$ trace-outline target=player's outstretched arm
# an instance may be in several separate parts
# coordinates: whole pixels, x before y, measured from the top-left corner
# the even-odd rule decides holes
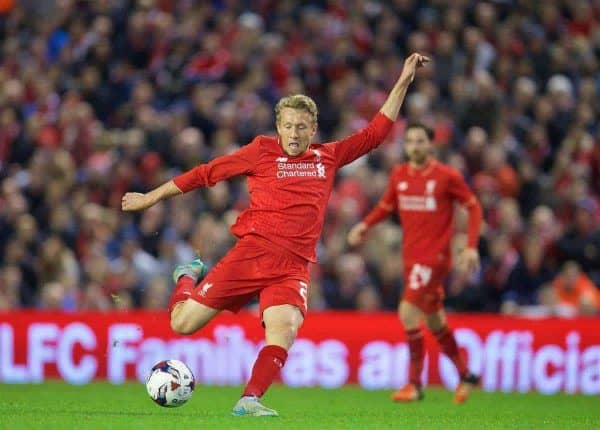
[[[386,101],[383,105],[379,112],[367,126],[361,130],[339,141],[334,143],[335,149],[336,165],[340,167],[345,165],[374,149],[383,142],[397,117],[401,106],[405,97],[408,87],[414,78],[417,69],[430,60],[427,57],[420,54],[413,54],[406,59],[401,75],[390,92]]]
[[[253,173],[258,155],[258,137],[253,142],[232,153],[218,157],[208,163],[199,165],[176,177],[164,184],[147,193],[126,193],[122,199],[122,210],[127,211],[143,210],[152,206],[158,202],[170,197],[188,192],[198,187],[213,186],[218,182],[236,176],[244,174],[248,175]]]
[[[408,88],[410,84],[414,79],[417,69],[431,60],[427,57],[418,53],[414,53],[405,60],[401,74],[388,96],[380,111],[391,120],[396,120],[403,102]]]
[[[127,192],[122,198],[122,211],[135,211],[147,209],[161,200],[165,199],[178,194],[182,194],[182,192],[175,184],[172,180],[164,184],[147,193],[141,193]]]

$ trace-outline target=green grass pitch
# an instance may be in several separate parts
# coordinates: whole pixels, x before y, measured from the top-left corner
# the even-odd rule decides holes
[[[272,387],[263,400],[265,404],[278,410],[280,417],[272,418],[233,417],[228,415],[242,388],[237,387],[213,387],[199,386],[188,404],[174,409],[160,408],[149,399],[142,384],[111,385],[106,383],[95,383],[83,386],[72,386],[57,382],[49,382],[38,385],[0,385],[0,429],[191,429],[284,429],[288,430],[337,429],[586,429],[600,429],[600,397],[570,396],[564,395],[546,396],[535,394],[512,394],[475,392],[468,403],[459,406],[452,404],[452,393],[440,388],[428,388],[424,401],[412,404],[394,404],[389,399],[389,391],[368,391],[355,387],[335,389]]]

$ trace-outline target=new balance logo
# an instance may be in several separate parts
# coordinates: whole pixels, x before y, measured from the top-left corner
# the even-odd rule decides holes
[[[213,285],[212,283],[205,283],[201,288],[200,294],[203,298],[205,296],[207,292]]]
[[[276,162],[284,162],[284,163],[288,161],[288,158],[286,157],[278,157],[276,160]]]
[[[313,150],[313,154],[314,153],[316,157],[316,160],[319,164],[321,160],[321,154],[319,150]]]

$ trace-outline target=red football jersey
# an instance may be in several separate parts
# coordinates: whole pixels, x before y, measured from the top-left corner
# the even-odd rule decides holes
[[[403,228],[403,240],[402,247],[403,257],[407,264],[416,263],[437,264],[450,262],[450,241],[453,229],[454,202],[458,202],[469,209],[469,235],[468,246],[477,247],[481,221],[481,209],[476,198],[465,182],[463,176],[456,170],[435,160],[430,160],[422,169],[415,169],[408,164],[402,164],[395,167],[390,174],[388,186],[378,204],[364,220],[367,225],[371,226],[396,211]]]
[[[250,143],[232,154],[219,157],[206,164],[201,165],[173,179],[176,186],[184,192],[200,186],[211,186],[220,181],[239,175],[246,175],[250,198],[250,207],[241,214],[230,230],[239,237],[249,234],[256,234],[312,262],[316,261],[315,248],[323,226],[327,202],[333,187],[335,173],[339,168],[372,150],[382,142],[394,122],[379,112],[367,127],[342,140],[323,144],[313,144],[302,154],[296,157],[288,156],[281,147],[277,137],[258,136]]]

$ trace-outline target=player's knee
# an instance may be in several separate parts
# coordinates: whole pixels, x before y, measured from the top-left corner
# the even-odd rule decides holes
[[[171,316],[170,323],[171,329],[176,333],[182,335],[189,335],[194,333],[195,329],[189,320],[176,316]]]
[[[296,337],[299,328],[297,322],[291,318],[289,319],[284,319],[272,322],[268,326],[267,324],[266,330],[272,335],[289,341],[293,341]]]
[[[432,332],[436,332],[447,326],[447,323],[444,315],[439,312],[436,312],[426,315],[425,322],[427,326]]]
[[[405,329],[412,329],[420,327],[421,316],[419,311],[412,305],[402,300],[398,308],[398,316],[401,322]]]
[[[290,320],[280,321],[277,325],[276,323],[275,329],[283,334],[284,334],[291,337],[295,337],[297,333],[298,329],[298,327],[295,321]]]
[[[399,312],[399,318],[403,325],[406,329],[410,329],[417,328],[419,325],[419,318],[409,313]]]

